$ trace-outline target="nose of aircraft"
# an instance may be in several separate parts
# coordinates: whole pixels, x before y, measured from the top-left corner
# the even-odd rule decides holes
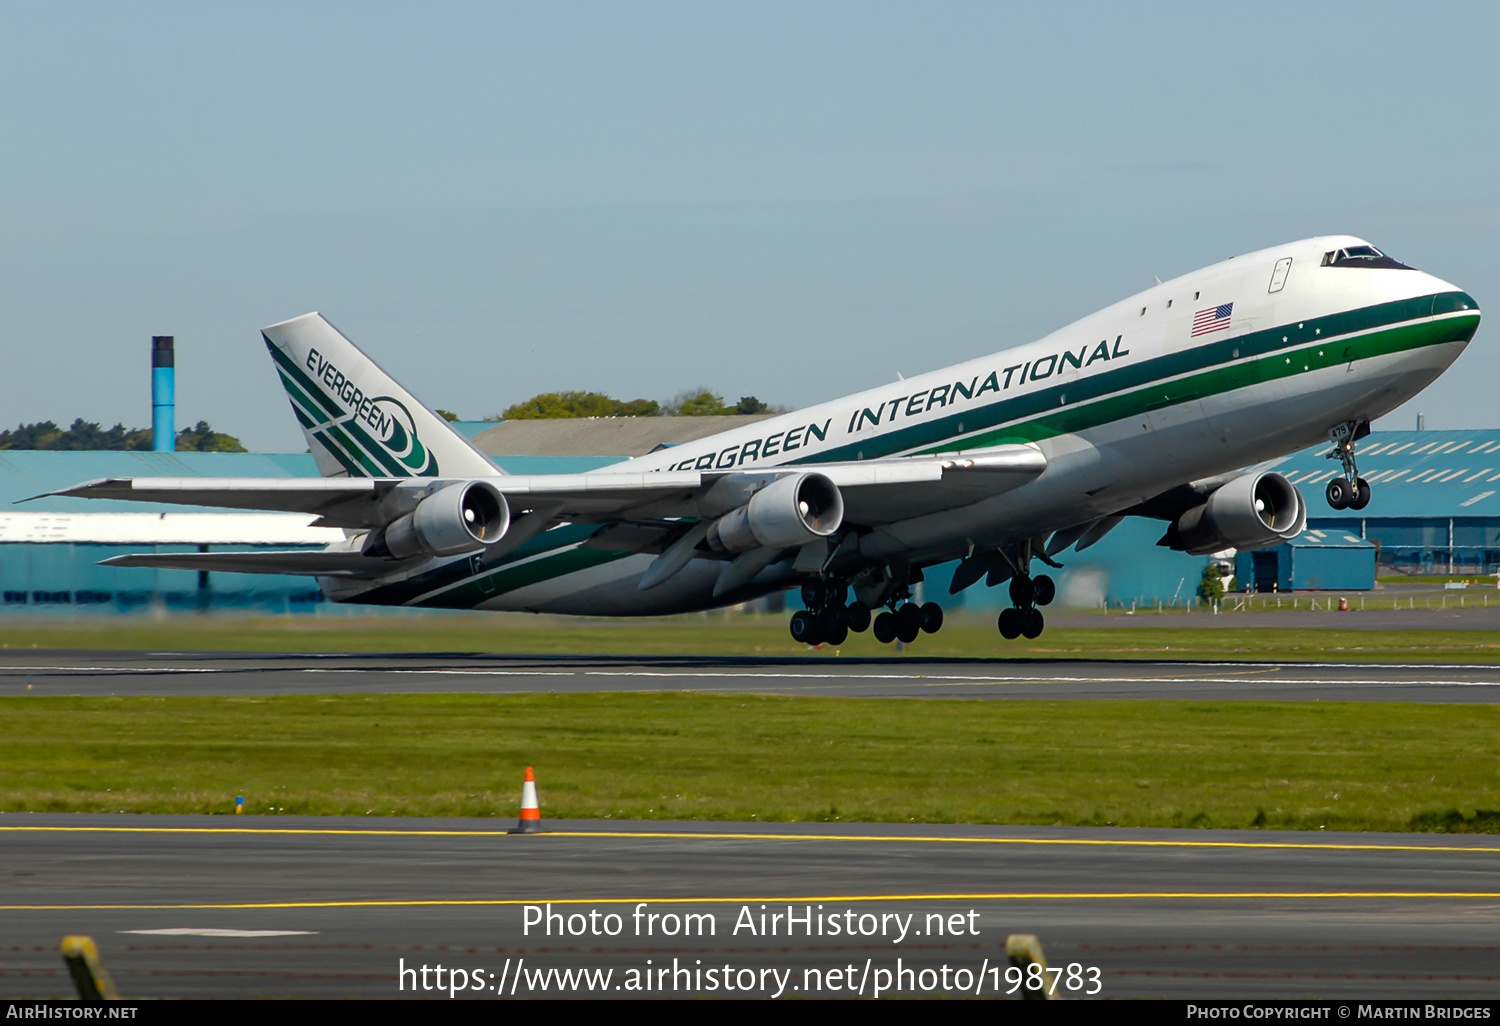
[[[1472,321],[1472,328],[1476,330],[1482,315],[1479,306],[1472,296],[1456,286],[1446,282],[1440,282],[1441,288],[1434,296],[1433,315],[1458,314],[1469,314],[1470,316],[1462,319]],[[1467,340],[1473,336],[1473,330],[1470,330]]]

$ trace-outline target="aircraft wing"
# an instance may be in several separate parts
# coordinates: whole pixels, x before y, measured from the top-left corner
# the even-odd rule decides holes
[[[350,577],[377,577],[390,574],[401,565],[390,560],[365,556],[357,551],[282,550],[278,551],[162,553],[125,554],[102,560],[99,565],[204,571]]]
[[[317,526],[348,527],[376,526],[366,521],[375,514],[378,502],[401,482],[395,479],[345,478],[181,478],[149,477],[141,478],[100,478],[35,497],[60,496],[214,507],[233,509],[316,514],[324,518]]]
[[[1017,486],[1038,476],[1048,464],[1040,450],[1030,445],[1006,445],[973,452],[840,463],[786,465],[743,471],[600,472],[570,475],[501,475],[485,479],[503,493],[516,511],[545,507],[554,520],[606,523],[617,520],[655,520],[699,515],[698,503],[708,488],[721,479],[741,472],[755,475],[815,472],[827,476],[844,494],[848,522],[875,524],[966,505]],[[316,514],[318,527],[376,528],[389,519],[386,500],[398,489],[427,490],[447,482],[432,479],[358,478],[106,478],[85,482],[47,495]]]

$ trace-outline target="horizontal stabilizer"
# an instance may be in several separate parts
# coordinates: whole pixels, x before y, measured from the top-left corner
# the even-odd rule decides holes
[[[355,577],[377,577],[389,574],[404,566],[402,562],[365,556],[357,552],[331,552],[319,550],[278,550],[257,552],[159,553],[118,555],[101,561],[99,565],[125,567],[145,567],[199,571]]]

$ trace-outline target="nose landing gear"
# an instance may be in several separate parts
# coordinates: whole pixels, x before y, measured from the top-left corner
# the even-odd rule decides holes
[[[1346,422],[1337,426],[1330,431],[1330,438],[1334,444],[1334,449],[1327,454],[1327,458],[1341,460],[1343,477],[1336,476],[1329,481],[1326,489],[1325,496],[1329,506],[1337,510],[1349,509],[1362,510],[1368,505],[1371,497],[1371,485],[1358,474],[1355,450],[1355,442],[1369,434],[1369,422]]]

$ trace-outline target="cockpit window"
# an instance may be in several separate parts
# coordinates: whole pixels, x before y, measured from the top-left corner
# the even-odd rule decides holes
[[[1327,252],[1323,255],[1322,266],[1399,269],[1413,269],[1406,265],[1395,260],[1373,246],[1365,245],[1358,245]]]

